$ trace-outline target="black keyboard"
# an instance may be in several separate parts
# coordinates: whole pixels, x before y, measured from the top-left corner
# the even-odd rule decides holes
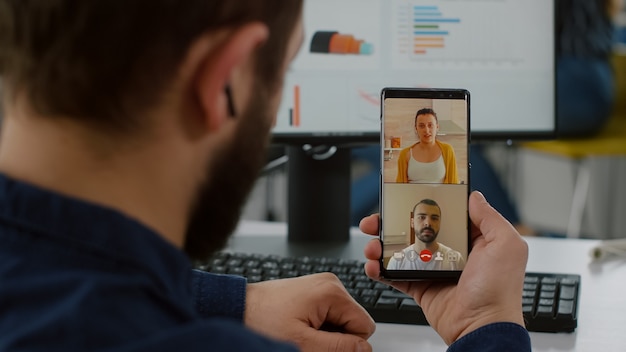
[[[205,261],[194,263],[194,268],[214,273],[239,275],[246,277],[249,283],[284,278],[296,277],[312,273],[329,272],[336,274],[348,291],[370,314],[376,322],[424,325],[429,325],[421,309],[411,297],[384,284],[369,279],[364,273],[362,261],[323,257],[284,257],[272,255],[220,252]],[[573,332],[577,326],[577,315],[580,286],[580,276],[572,274],[540,273],[526,273],[522,295],[523,312],[527,330],[537,332]]]

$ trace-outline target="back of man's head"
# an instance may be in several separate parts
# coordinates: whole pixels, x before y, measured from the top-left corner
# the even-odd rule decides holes
[[[256,74],[271,90],[278,88],[281,67],[290,35],[299,17],[302,5],[302,0],[184,0],[0,0],[0,74],[3,80],[4,101],[10,101],[18,96],[26,98],[31,108],[40,115],[79,118],[86,123],[110,132],[128,132],[143,127],[136,117],[157,102],[174,76],[179,65],[193,41],[204,33],[236,27],[254,21],[264,22],[270,30],[270,38],[257,53]]]

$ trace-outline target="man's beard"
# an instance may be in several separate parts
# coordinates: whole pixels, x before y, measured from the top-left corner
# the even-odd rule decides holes
[[[426,227],[421,229],[418,235],[418,239],[424,243],[431,243],[435,241],[438,235],[438,231],[437,233],[433,228],[429,227]],[[422,234],[425,230],[429,230],[433,233],[432,234],[430,237],[427,237]]]
[[[258,85],[254,87],[256,92],[244,113],[234,117],[241,120],[232,142],[222,150],[207,170],[208,182],[201,186],[192,210],[184,244],[184,250],[191,259],[205,259],[214,252],[224,247],[238,223],[242,209],[265,161],[272,119],[268,116],[269,112],[267,88]]]

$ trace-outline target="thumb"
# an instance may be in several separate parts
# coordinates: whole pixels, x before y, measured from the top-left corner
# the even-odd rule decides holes
[[[494,212],[498,212],[494,209],[493,209],[486,199],[484,195],[479,191],[473,191],[470,196],[469,202],[470,218],[471,216],[473,221],[476,217],[476,221],[477,220],[482,217],[489,213]]]
[[[308,333],[303,337],[302,352],[314,352],[321,351],[338,352],[343,351],[366,352],[371,352],[373,347],[364,339],[354,335],[338,332],[332,332],[312,329],[308,329]]]
[[[483,235],[488,242],[492,240],[494,235],[498,233],[516,233],[512,225],[488,203],[483,194],[475,190],[470,196],[469,205],[469,215],[473,225],[479,230],[479,233],[474,235]]]

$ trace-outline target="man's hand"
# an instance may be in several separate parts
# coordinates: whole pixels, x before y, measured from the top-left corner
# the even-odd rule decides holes
[[[326,273],[288,279],[262,282],[248,285],[244,320],[246,325],[257,332],[277,339],[294,343],[304,352],[311,351],[371,351],[371,347],[366,340],[374,333],[375,325],[368,313],[350,296],[336,276]]]
[[[395,281],[386,283],[412,296],[421,307],[430,324],[448,345],[470,332],[488,324],[498,322],[512,322],[524,326],[522,311],[521,295],[528,254],[528,246],[511,224],[489,205],[481,193],[473,191],[469,200],[469,213],[472,224],[472,250],[458,284],[435,282],[407,282]],[[366,273],[370,278],[381,281],[379,260],[382,252],[380,241],[376,239],[369,242],[365,248],[365,255],[368,260],[365,266]],[[378,215],[373,215],[362,220],[359,226],[364,233],[378,235]]]

